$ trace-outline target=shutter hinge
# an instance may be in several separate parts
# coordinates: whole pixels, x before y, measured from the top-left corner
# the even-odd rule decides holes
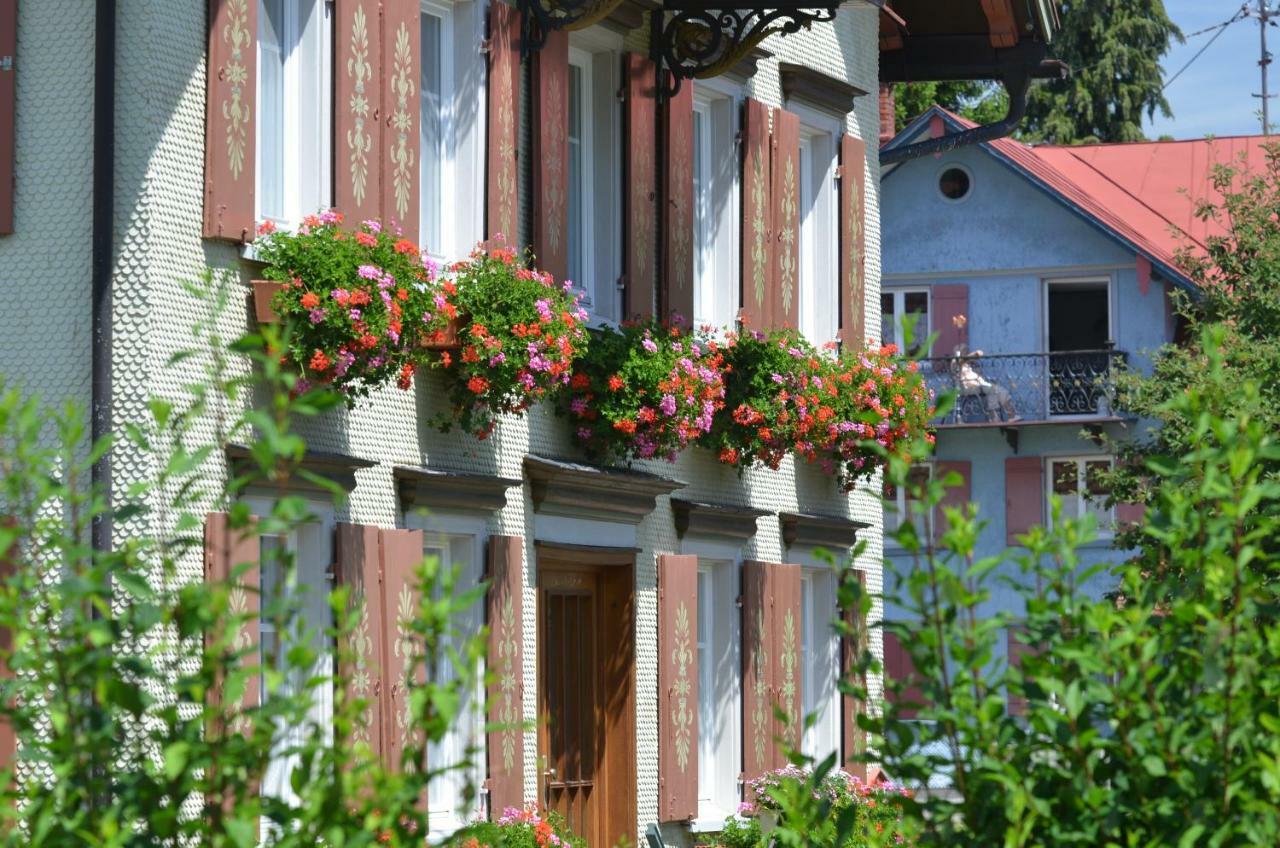
[[[14,67],[14,57],[11,55],[0,56],[0,71],[7,71],[5,72],[13,71]]]

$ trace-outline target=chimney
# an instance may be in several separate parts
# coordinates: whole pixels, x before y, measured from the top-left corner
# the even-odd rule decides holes
[[[892,83],[881,83],[879,89],[879,111],[880,121],[879,141],[882,146],[895,136],[895,104]]]

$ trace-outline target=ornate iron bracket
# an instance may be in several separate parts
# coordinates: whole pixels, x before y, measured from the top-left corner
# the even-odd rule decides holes
[[[661,96],[675,96],[683,80],[716,76],[732,67],[768,37],[775,34],[792,34],[811,27],[814,23],[834,20],[839,3],[828,0],[827,5],[815,5],[813,0],[790,1],[776,0],[769,6],[724,7],[723,0],[664,0],[662,9],[651,12],[651,53],[658,66]]]
[[[622,4],[623,0],[519,0],[518,4],[522,14],[522,55],[526,56],[543,48],[550,31],[562,29],[571,31],[588,27],[606,18]]]

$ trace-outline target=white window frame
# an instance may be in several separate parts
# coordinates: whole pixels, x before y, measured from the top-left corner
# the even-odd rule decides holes
[[[1087,488],[1086,464],[1092,462],[1105,462],[1114,470],[1114,456],[1103,454],[1070,454],[1044,457],[1043,474],[1045,483],[1043,493],[1048,526],[1052,529],[1052,519],[1051,500],[1054,495],[1053,463],[1072,462],[1076,463],[1077,479],[1077,519],[1086,515]],[[1116,518],[1116,508],[1113,504],[1098,514],[1096,531],[1098,540],[1108,540],[1114,537]]]
[[[484,667],[482,661],[472,690],[467,693],[459,707],[459,715],[441,742],[429,744],[428,759],[437,766],[470,763],[470,769],[453,769],[432,781],[428,805],[431,811],[428,841],[435,844],[484,813],[484,801],[479,794],[470,807],[463,806],[462,789],[469,781],[479,793],[485,778],[485,716]],[[468,551],[470,562],[463,565],[459,577],[461,587],[477,586],[483,578],[487,537],[485,517],[477,515],[433,512],[429,514],[413,512],[405,517],[405,527],[424,531],[424,556],[431,555],[435,549],[443,549],[453,556],[461,550]],[[454,621],[464,639],[479,633],[484,624],[483,602],[479,602]]]
[[[1108,338],[1114,341],[1116,337],[1116,311],[1114,278],[1108,274],[1097,276],[1065,277],[1048,277],[1042,279],[1041,292],[1042,307],[1041,324],[1042,350],[1046,353],[1051,353],[1049,334],[1050,289],[1073,286],[1105,287],[1107,293],[1108,315]]]
[[[583,273],[577,276],[594,275],[593,196],[594,150],[592,144],[594,125],[594,106],[592,73],[593,65],[592,56],[588,51],[574,47],[569,47],[569,67],[577,69],[581,86],[579,113],[581,126],[577,145],[581,159],[580,195],[577,199],[580,209],[580,231],[568,233],[571,240],[576,236],[581,251],[580,264]],[[574,287],[582,293],[584,306],[595,313],[595,280],[572,279],[576,275],[569,271]],[[566,145],[573,144],[566,134]],[[569,98],[573,96],[571,82]]]
[[[839,326],[839,207],[836,174],[838,155],[838,140],[843,128],[839,119],[791,103],[790,108],[800,116],[800,208],[798,289],[800,330],[818,348],[837,341]]]
[[[905,350],[902,321],[905,314],[905,300],[907,294],[924,294],[926,298],[926,316],[931,319],[933,306],[931,288],[927,286],[904,286],[902,287],[884,287],[881,291],[881,296],[892,296],[894,305],[894,320],[892,325],[893,337],[880,339],[882,345],[896,344],[900,352]],[[931,331],[930,326],[914,327],[915,342],[923,349],[924,343]],[[881,333],[883,333],[883,310],[881,313]]]
[[[910,500],[907,496],[907,486],[894,486],[892,509],[886,511],[884,523],[885,545],[896,547],[896,541],[893,536],[905,521],[913,520],[914,514],[910,510]],[[916,529],[922,539],[931,537],[933,530],[933,510],[927,510],[924,515],[924,527]],[[931,481],[937,471],[933,462],[927,461],[913,464],[912,469],[923,468]]]
[[[427,150],[425,134],[427,108],[426,95],[419,81],[420,129],[419,139],[420,185],[419,203],[420,241],[425,252],[439,262],[447,261],[456,248],[452,234],[454,216],[448,214],[446,200],[458,197],[453,181],[456,173],[455,152],[455,125],[458,101],[454,89],[454,46],[452,6],[423,0],[420,5],[419,18],[419,34],[421,38],[421,18],[431,16],[439,19],[440,102],[440,135],[436,151]],[[425,180],[426,164],[433,158],[439,161],[439,197],[428,197]],[[433,206],[439,218],[438,244],[432,244],[425,229]],[[420,44],[420,55],[427,56],[426,44]]]
[[[269,212],[263,207],[265,164],[270,159],[263,154],[262,107],[264,102],[260,87],[255,100],[257,134],[255,140],[255,218],[260,221],[268,220],[283,228],[295,228],[306,215],[331,207],[333,196],[332,175],[333,0],[280,0],[283,6],[282,49],[285,53],[282,71],[281,186],[280,209]],[[258,3],[259,37],[267,19],[264,0],[254,0]],[[265,64],[263,41],[258,37],[258,70]],[[258,73],[258,86],[262,84],[264,74]]]
[[[695,150],[693,154],[701,159],[702,191],[695,199],[696,209],[695,225],[701,223],[701,230],[695,230],[695,289],[693,326],[710,326],[716,331],[732,329],[736,321],[738,306],[739,216],[740,170],[738,166],[740,86],[719,77],[695,82],[693,96],[695,114],[701,115],[703,128],[701,150]]]
[[[801,691],[802,716],[817,713],[815,724],[804,729],[801,747],[803,753],[819,762],[834,752],[838,757],[841,747],[841,712],[840,695],[837,683],[839,678],[839,641],[833,625],[838,613],[836,602],[836,574],[828,564],[802,567],[801,586]]]

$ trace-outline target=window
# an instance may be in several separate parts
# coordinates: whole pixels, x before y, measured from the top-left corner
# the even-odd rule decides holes
[[[907,484],[904,488],[887,485],[886,498],[887,515],[885,521],[886,544],[894,544],[889,535],[904,524],[916,521],[916,532],[919,537],[926,538],[932,534],[932,510],[928,510],[922,515],[917,514],[921,502],[911,496],[911,489],[929,484],[932,474],[932,467],[929,463],[916,464],[909,470]]]
[[[839,127],[834,125],[819,127],[802,123],[800,130],[800,191],[799,294],[800,328],[812,343],[819,346],[836,341],[839,315],[838,269],[838,201],[835,182],[836,148]]]
[[[801,747],[804,753],[820,761],[840,748],[840,714],[839,695],[836,683],[838,672],[838,643],[833,624],[837,614],[835,576],[828,568],[809,568],[804,570],[801,582],[801,682],[803,716],[816,715],[816,723],[805,729]]]
[[[331,159],[332,7],[328,0],[258,0],[258,59],[256,215],[259,220],[271,220],[288,227],[296,224],[305,216],[332,205]]]
[[[568,276],[575,284],[582,287],[586,281],[585,271],[590,265],[592,239],[586,225],[591,221],[592,193],[588,190],[592,165],[591,132],[591,65],[589,55],[581,51],[571,51],[568,84],[568,200],[567,205],[568,227]]]
[[[453,118],[452,75],[444,45],[451,43],[449,31],[451,23],[449,11],[441,7],[426,6],[420,14],[421,64],[420,93],[420,241],[431,255],[443,258],[446,242],[444,231],[447,218],[444,199],[454,196],[446,182],[452,171],[451,125]]]
[[[961,166],[952,165],[945,168],[939,176],[938,183],[939,192],[945,200],[952,202],[958,202],[963,200],[969,195],[972,184],[972,177],[968,169]]]
[[[467,784],[478,789],[484,777],[482,753],[484,744],[483,679],[481,675],[474,689],[465,693],[459,706],[458,717],[442,740],[428,745],[428,760],[433,766],[451,769],[431,782],[428,791],[428,807],[431,812],[430,825],[433,834],[447,835],[474,819],[477,809],[474,799],[469,803],[464,794]],[[481,580],[482,549],[480,536],[461,533],[427,532],[424,537],[424,556],[436,558],[443,570],[457,569],[460,587],[476,586]],[[478,634],[483,624],[481,604],[470,608],[456,624],[463,639]],[[432,674],[433,682],[444,683],[457,679],[457,670],[447,656],[442,656]],[[469,768],[451,768],[468,763]]]
[[[1064,519],[1078,519],[1090,514],[1095,518],[1099,535],[1108,536],[1114,531],[1114,508],[1106,505],[1108,492],[1103,478],[1111,470],[1112,462],[1110,458],[1085,457],[1081,458],[1056,458],[1049,460],[1049,493],[1061,500],[1061,514]]]
[[[738,90],[722,79],[698,81],[694,85],[693,141],[694,211],[694,325],[728,329],[734,325],[738,304],[738,204],[739,176],[737,163]]]
[[[909,355],[918,355],[927,339],[930,331],[929,302],[929,289],[885,289],[881,294],[881,343],[886,344],[895,344]],[[907,345],[907,327],[910,327],[910,346]]]
[[[740,764],[740,671],[737,596],[737,565],[734,561],[700,558],[698,576],[699,757],[699,826],[719,830],[727,816],[736,812],[740,795],[737,781]]]

